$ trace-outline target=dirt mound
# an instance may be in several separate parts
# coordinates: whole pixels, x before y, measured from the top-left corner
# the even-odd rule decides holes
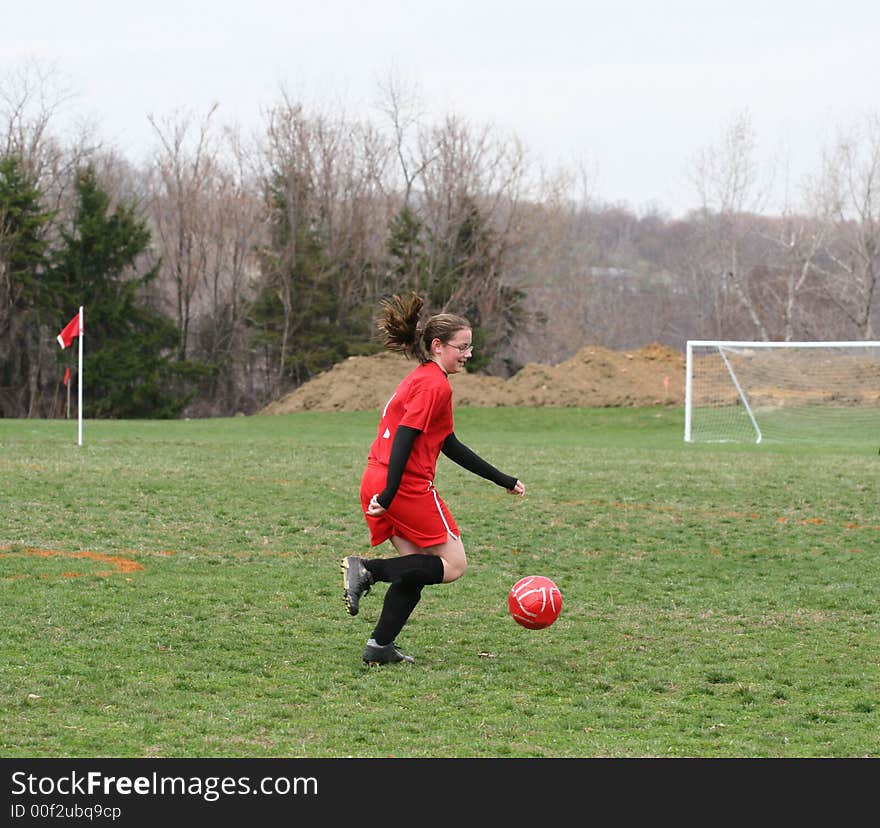
[[[589,407],[681,405],[684,398],[685,359],[683,354],[661,345],[653,344],[636,351],[618,352],[595,346],[586,346],[568,360],[554,366],[529,364],[508,380],[476,374],[458,374],[450,377],[456,405],[482,407],[516,406]],[[263,409],[262,414],[283,414],[304,411],[348,411],[381,409],[402,378],[415,367],[415,362],[385,351],[374,356],[351,357]]]

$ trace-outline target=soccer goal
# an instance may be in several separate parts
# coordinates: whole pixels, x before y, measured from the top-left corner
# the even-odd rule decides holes
[[[880,443],[880,341],[820,342],[761,342],[693,340],[686,343],[685,438],[686,442],[767,442]]]

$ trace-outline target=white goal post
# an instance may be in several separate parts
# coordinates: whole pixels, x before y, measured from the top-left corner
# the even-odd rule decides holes
[[[684,439],[688,442],[781,442],[880,443],[880,341],[798,342],[768,342],[705,340],[689,340],[686,347],[685,413]]]

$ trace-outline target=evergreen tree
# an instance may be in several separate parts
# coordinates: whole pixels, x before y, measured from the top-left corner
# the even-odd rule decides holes
[[[53,323],[53,294],[47,272],[48,256],[47,230],[54,215],[42,207],[39,188],[26,172],[20,158],[10,155],[0,157],[0,416],[19,417],[30,415],[39,405],[40,378],[46,349],[40,345],[47,324]]]
[[[53,215],[41,207],[41,195],[37,186],[26,174],[19,158],[12,156],[0,157],[0,273],[3,273],[4,299],[11,304],[27,307],[36,307],[45,304],[42,277],[45,269],[47,245],[45,229]]]
[[[112,211],[108,194],[100,187],[93,169],[89,167],[81,172],[76,183],[77,204],[70,231],[62,233],[62,245],[57,257],[56,271],[62,284],[61,295],[67,308],[85,306],[85,386],[84,415],[89,417],[160,418],[177,416],[190,398],[179,388],[183,378],[197,371],[197,366],[172,362],[172,357],[177,341],[177,328],[171,321],[141,303],[139,299],[142,287],[156,276],[158,267],[141,274],[136,267],[136,260],[148,247],[151,238],[146,222],[138,218],[132,205],[119,204]]]
[[[388,294],[413,290],[426,298],[428,312],[447,311],[464,315],[473,325],[474,356],[469,362],[469,371],[481,371],[491,364],[498,349],[507,345],[517,327],[524,319],[524,292],[501,285],[499,267],[500,241],[487,222],[474,199],[463,195],[455,213],[456,218],[441,232],[428,224],[407,204],[393,218],[389,226],[386,248],[388,255]]]
[[[348,319],[343,319],[318,234],[307,214],[304,197],[292,209],[284,188],[278,184],[270,193],[270,242],[260,253],[262,285],[248,315],[248,323],[255,331],[254,342],[263,349],[276,394],[287,384],[298,385],[348,356]]]
[[[411,290],[420,293],[425,292],[429,282],[430,267],[424,239],[425,229],[423,222],[407,204],[391,219],[387,244],[387,250],[390,257],[390,292],[401,293]]]

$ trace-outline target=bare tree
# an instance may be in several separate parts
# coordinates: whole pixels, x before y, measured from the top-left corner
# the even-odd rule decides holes
[[[253,297],[257,278],[257,250],[265,238],[265,205],[260,195],[255,166],[254,150],[243,142],[237,130],[230,129],[224,135],[225,163],[217,165],[211,184],[211,189],[204,202],[207,258],[204,284],[193,300],[194,324],[199,334],[197,356],[215,367],[207,402],[218,413],[233,413],[253,407],[253,389],[249,389],[247,363],[248,345],[245,322],[246,303]]]
[[[875,318],[880,309],[880,291],[877,284],[880,279],[880,113],[874,111],[866,114],[861,125],[841,132],[834,146],[824,152],[822,172],[810,189],[816,211],[826,225],[823,249],[825,265],[822,271],[825,278],[826,295],[851,324],[859,336],[867,340],[874,339],[877,329]]]
[[[528,324],[518,327],[510,349],[513,365],[535,362],[555,364],[569,357],[585,344],[598,341],[602,334],[589,325],[590,313],[595,297],[591,283],[592,269],[601,259],[597,225],[592,207],[592,175],[582,166],[575,171],[567,168],[541,169],[526,202],[520,206],[517,231],[512,240],[505,278],[525,291],[532,314]]]
[[[209,207],[219,167],[217,156],[217,136],[212,121],[219,105],[214,104],[196,124],[190,112],[179,112],[164,118],[148,116],[159,142],[153,165],[154,180],[151,215],[161,246],[164,265],[161,279],[170,281],[174,316],[179,330],[178,356],[183,361],[187,356],[194,298],[207,278],[210,256]]]
[[[75,171],[95,149],[90,127],[84,127],[78,135],[62,141],[61,116],[73,96],[56,67],[36,59],[27,59],[15,65],[0,80],[0,158],[14,159],[27,179],[37,188],[46,217],[40,239],[48,245],[57,240],[60,228],[70,213]],[[51,405],[47,400],[57,383],[49,326],[56,323],[52,310],[30,300],[22,300],[22,283],[15,283],[0,254],[0,365],[5,366],[4,397],[15,399],[13,408],[17,416],[34,416],[51,413]],[[39,284],[41,272],[30,275]],[[6,223],[0,215],[0,235]]]
[[[690,171],[690,177],[698,192],[701,205],[700,210],[692,214],[692,219],[699,224],[703,236],[701,243],[708,266],[701,276],[710,282],[706,294],[717,297],[720,318],[727,321],[732,305],[737,305],[745,311],[758,339],[769,339],[768,326],[758,298],[750,288],[750,277],[758,261],[751,255],[753,248],[749,242],[755,235],[754,217],[762,211],[767,196],[760,186],[756,156],[757,143],[749,112],[741,112],[734,116],[716,143],[702,149],[695,156]]]
[[[298,354],[304,348],[295,344],[300,338],[324,338],[328,348],[335,348],[324,334],[307,335],[308,329],[328,323],[351,336],[353,342],[367,338],[372,333],[362,308],[375,304],[387,227],[398,199],[387,184],[392,148],[386,137],[369,124],[306,108],[283,90],[280,102],[267,112],[266,143],[263,152],[263,188],[270,211],[270,243],[262,260],[263,287],[273,292],[281,309],[277,348],[272,349],[274,364],[267,369],[272,383],[278,385],[289,372],[296,383],[309,378]]]
[[[511,249],[515,243],[527,169],[525,149],[515,137],[501,137],[490,125],[475,126],[451,114],[436,125],[427,124],[418,90],[392,71],[381,85],[379,107],[390,125],[391,141],[400,177],[400,212],[412,215],[424,228],[422,254],[424,258],[420,273],[396,274],[408,283],[394,285],[395,289],[414,289],[433,294],[433,303],[445,308],[468,309],[485,323],[501,318],[513,306],[510,284],[503,279]],[[449,283],[442,288],[437,284],[441,281]]]
[[[328,277],[332,280],[340,312],[342,316],[355,305],[372,299],[369,289],[370,275],[383,251],[382,243],[395,201],[388,190],[387,179],[391,149],[384,137],[369,124],[320,117],[312,119],[311,142],[314,161],[314,176],[310,187],[317,209],[317,231],[327,263]]]
[[[100,148],[93,123],[81,122],[70,135],[62,137],[60,122],[76,96],[56,66],[37,59],[26,59],[14,66],[0,81],[0,155],[15,156],[21,159],[24,168],[41,189],[48,209],[58,211],[65,209],[76,170]]]
[[[310,230],[312,185],[315,175],[315,163],[311,138],[311,125],[302,104],[292,101],[284,91],[282,103],[272,108],[268,113],[263,186],[274,232],[269,251],[270,263],[265,256],[261,275],[266,285],[275,293],[282,308],[282,324],[276,364],[267,368],[274,394],[279,393],[293,337],[310,311],[309,285],[303,284],[303,294],[296,303],[291,275],[295,272],[300,251],[300,241]]]
[[[419,199],[420,212],[429,230],[430,271],[436,278],[451,278],[449,290],[435,291],[444,308],[472,309],[489,331],[493,320],[501,320],[511,305],[507,285],[503,279],[507,256],[516,231],[526,171],[526,154],[518,139],[501,137],[488,125],[474,127],[462,119],[450,116],[439,125],[423,129],[419,140],[421,164]],[[496,325],[497,337],[509,326]]]
[[[399,170],[402,177],[402,196],[403,206],[409,205],[411,193],[416,182],[428,164],[433,161],[433,156],[418,152],[414,142],[418,135],[425,113],[418,89],[414,84],[407,84],[393,68],[379,85],[379,96],[377,107],[386,117],[391,128],[393,150],[399,165]]]
[[[818,322],[804,298],[805,293],[815,290],[818,284],[818,260],[825,238],[825,227],[811,217],[787,211],[781,218],[766,221],[767,230],[761,233],[774,246],[767,266],[752,274],[760,283],[753,292],[763,292],[765,296],[764,304],[778,321],[775,327],[783,341],[818,337]]]

